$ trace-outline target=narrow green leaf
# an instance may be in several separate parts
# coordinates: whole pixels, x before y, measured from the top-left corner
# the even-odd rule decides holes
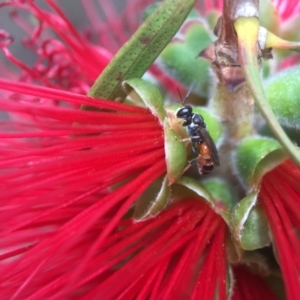
[[[289,50],[297,52],[300,52],[300,42],[296,42],[282,39],[274,34],[272,32],[268,31],[266,37],[265,44],[265,48],[271,48],[278,49]]]
[[[118,98],[125,99],[125,94],[121,88],[121,84],[124,80],[137,77],[140,78],[146,71],[176,33],[193,7],[195,0],[165,0],[152,13],[123,47],[119,51],[98,78],[90,90],[89,95],[93,97],[100,97],[113,100]]]
[[[160,3],[163,1],[160,1],[150,5],[146,8],[142,16],[142,20],[145,21],[158,6],[162,4]],[[192,9],[189,14],[188,13],[187,19],[194,18],[196,18],[200,16],[198,10],[194,9]]]

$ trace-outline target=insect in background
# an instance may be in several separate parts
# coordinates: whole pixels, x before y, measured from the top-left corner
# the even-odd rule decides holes
[[[209,174],[213,170],[214,166],[220,166],[218,152],[215,144],[207,130],[206,125],[202,116],[193,112],[192,106],[186,104],[186,100],[189,96],[192,90],[191,87],[184,99],[182,99],[180,93],[179,94],[181,101],[183,107],[177,110],[176,117],[184,120],[182,125],[186,127],[189,138],[191,141],[193,152],[198,156],[192,160],[184,171],[192,165],[190,164],[197,163],[198,169],[200,174],[203,175]]]

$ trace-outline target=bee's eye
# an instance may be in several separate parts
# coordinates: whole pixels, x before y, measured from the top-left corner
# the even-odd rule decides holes
[[[177,118],[181,118],[186,119],[191,117],[192,112],[192,108],[190,106],[186,106],[182,108],[177,111],[176,116]]]

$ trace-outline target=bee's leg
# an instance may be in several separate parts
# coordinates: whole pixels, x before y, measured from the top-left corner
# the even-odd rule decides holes
[[[186,146],[191,142],[191,139],[189,138],[184,138],[180,140],[185,143],[185,147]]]
[[[181,174],[184,174],[193,164],[197,163],[197,159],[195,158],[196,159],[192,159],[190,162],[189,160],[187,165]]]
[[[194,137],[190,137],[181,139],[181,141],[185,143],[188,142],[188,143],[192,142],[192,139],[197,139],[201,137],[198,136],[192,136]]]

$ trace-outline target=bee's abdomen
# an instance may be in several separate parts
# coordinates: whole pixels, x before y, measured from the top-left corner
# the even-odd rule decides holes
[[[214,165],[212,164],[208,165],[199,165],[199,173],[202,175],[206,175],[210,173],[211,173],[212,169],[213,171]]]

